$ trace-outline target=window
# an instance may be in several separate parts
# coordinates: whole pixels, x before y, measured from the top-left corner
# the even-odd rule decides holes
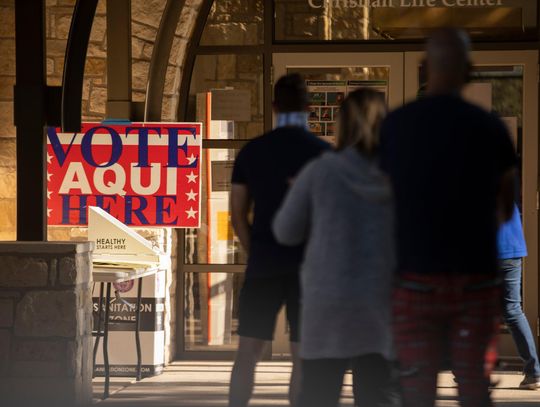
[[[203,121],[208,118],[213,121],[218,120],[231,121],[235,131],[223,136],[232,139],[250,139],[262,134],[264,129],[263,80],[263,69],[262,56],[258,54],[221,54],[217,55],[198,55],[196,59],[190,88],[188,108],[188,119],[192,121]],[[208,93],[212,93],[210,106],[206,105],[204,99]],[[206,132],[205,138],[216,138],[215,134],[211,135]],[[221,97],[221,104],[217,99]]]
[[[201,41],[201,45],[210,45],[214,46],[225,45],[255,45],[262,44],[264,39],[263,20],[263,0],[216,0],[213,5],[206,23]]]

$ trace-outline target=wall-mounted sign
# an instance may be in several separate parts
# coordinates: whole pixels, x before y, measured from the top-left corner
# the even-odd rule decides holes
[[[309,6],[316,9],[325,8],[360,8],[364,7],[379,8],[402,8],[441,7],[453,8],[468,7],[500,7],[505,6],[505,0],[307,0]]]
[[[198,228],[199,224],[201,183],[200,178],[202,142],[202,125],[198,123],[132,123],[124,125],[113,125],[97,123],[84,123],[81,133],[61,133],[59,129],[48,128],[47,171],[48,223],[52,226],[71,226],[87,224],[89,206],[100,207],[128,226],[154,226],[184,228]]]

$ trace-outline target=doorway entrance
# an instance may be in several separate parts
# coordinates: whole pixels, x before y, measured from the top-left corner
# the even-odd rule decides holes
[[[481,51],[472,53],[474,67],[471,82],[463,92],[466,98],[503,118],[511,132],[521,164],[520,169],[521,194],[519,201],[529,253],[524,262],[523,281],[523,307],[533,332],[538,332],[539,313],[538,244],[538,201],[537,192],[538,168],[538,51]],[[374,87],[385,94],[390,108],[395,108],[418,97],[424,91],[425,77],[421,62],[423,52],[392,52],[387,53],[286,53],[273,55],[274,74],[276,78],[288,73],[297,72],[305,76],[310,94],[310,128],[315,134],[333,142],[335,118],[340,100],[353,89],[364,86]],[[275,356],[288,354],[288,339],[284,315],[281,314],[272,351]],[[517,358],[511,336],[503,325],[501,329],[501,356],[508,358]]]
[[[227,128],[211,128],[205,139],[205,164],[201,175],[205,181],[203,188],[204,202],[203,228],[179,234],[179,248],[182,252],[181,290],[178,294],[179,312],[177,316],[179,353],[182,359],[232,359],[237,345],[238,297],[244,274],[246,257],[227,220],[230,185],[228,181],[233,161],[238,151],[248,140],[233,134],[232,129]],[[539,305],[537,184],[538,172],[538,51],[480,51],[473,53],[474,70],[471,83],[465,92],[466,97],[503,117],[511,131],[521,163],[521,195],[519,200],[529,252],[524,264],[523,295],[523,307],[534,333],[538,332]],[[353,53],[290,53],[272,54],[273,77],[277,78],[289,72],[299,72],[307,79],[311,94],[310,127],[313,132],[329,141],[333,140],[335,123],[340,101],[352,89],[364,86],[372,87],[385,94],[390,107],[396,108],[418,96],[422,92],[425,75],[421,67],[422,52]],[[266,357],[287,357],[289,353],[288,333],[284,315],[280,315],[277,325],[275,339]],[[501,355],[506,358],[516,358],[515,348],[508,332],[502,326]],[[268,111],[270,97],[260,98],[257,102],[258,109]],[[223,173],[222,181],[209,175]],[[259,126],[251,132],[260,134],[263,126]],[[244,131],[242,122],[233,132]],[[263,61],[256,60],[255,68],[259,69]],[[206,57],[205,62],[210,62],[211,57]]]

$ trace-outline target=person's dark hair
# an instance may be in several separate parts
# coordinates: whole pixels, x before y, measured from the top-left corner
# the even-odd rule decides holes
[[[338,126],[337,149],[341,150],[350,146],[354,146],[358,151],[370,157],[376,154],[379,144],[379,136],[381,124],[387,113],[387,109],[384,94],[369,88],[361,88],[350,93],[342,103],[339,114]]]
[[[292,74],[289,74],[282,77],[276,82],[274,90],[274,106],[277,111],[282,113],[303,111],[307,110],[308,102],[308,96],[305,81],[301,75],[296,73]]]

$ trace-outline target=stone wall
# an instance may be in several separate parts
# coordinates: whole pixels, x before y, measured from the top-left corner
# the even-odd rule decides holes
[[[38,402],[42,405],[68,406],[85,405],[92,400],[91,378],[92,374],[92,304],[90,283],[91,279],[91,243],[0,243],[0,391],[2,402],[12,402],[4,405],[27,405],[32,402]]]

